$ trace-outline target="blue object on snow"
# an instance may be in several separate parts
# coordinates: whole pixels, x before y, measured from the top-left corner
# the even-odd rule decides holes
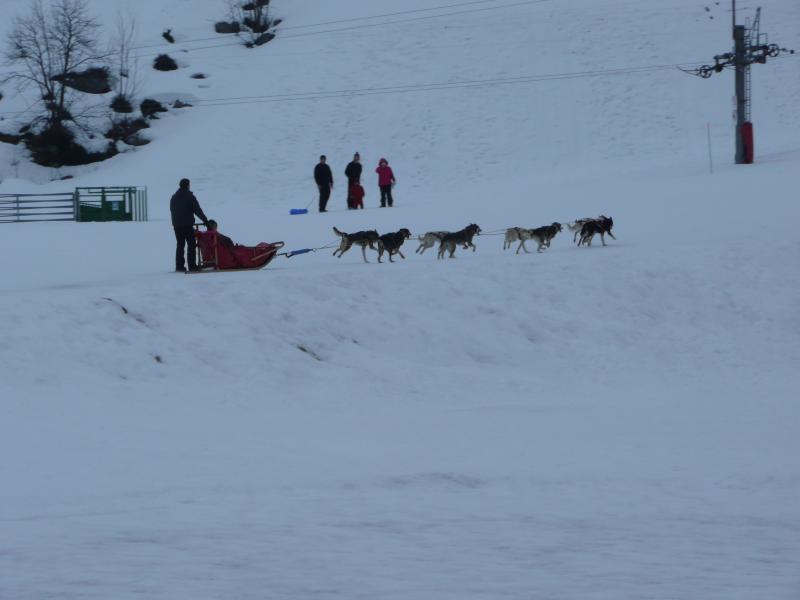
[[[307,249],[293,250],[286,254],[287,258],[291,258],[293,256],[307,253],[313,251],[313,249],[309,248],[305,248]]]
[[[290,211],[290,215],[308,214],[308,209],[291,209]]]

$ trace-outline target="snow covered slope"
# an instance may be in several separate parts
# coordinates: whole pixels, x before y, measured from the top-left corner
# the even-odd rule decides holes
[[[800,590],[797,373],[800,339],[796,172],[800,163],[797,58],[780,59],[753,68],[758,164],[733,167],[730,116],[731,73],[700,81],[671,68],[633,73],[632,68],[704,61],[729,48],[729,14],[714,3],[684,2],[484,2],[429,10],[434,2],[273,1],[285,24],[277,40],[253,52],[208,39],[212,22],[224,17],[224,2],[135,2],[143,45],[159,44],[162,29],[172,27],[183,68],[175,73],[148,72],[143,87],[151,96],[192,100],[196,107],[169,113],[148,132],[155,143],[98,165],[59,172],[76,178],[47,183],[54,174],[14,161],[14,149],[0,146],[1,191],[56,191],[89,184],[147,184],[153,220],[149,223],[3,225],[0,229],[0,307],[6,324],[0,346],[0,598],[565,598],[796,598]],[[410,240],[397,264],[364,264],[357,249],[336,260],[329,249],[275,262],[262,272],[187,276],[171,274],[173,246],[166,202],[180,177],[189,176],[204,208],[236,241],[285,240],[289,249],[334,243],[331,228],[427,231],[481,224],[476,250],[442,262]],[[565,230],[543,254],[513,255],[495,233],[508,226],[537,226],[602,213],[614,216],[616,238],[607,247],[575,248]],[[366,161],[367,210],[346,212],[343,189],[335,189],[330,213],[289,216],[288,210],[314,200],[310,172],[320,152],[329,155],[337,179],[355,149]],[[800,8],[792,1],[765,3],[762,27],[784,46],[800,47]],[[372,167],[385,154],[398,174],[395,208],[378,209]],[[502,84],[411,92],[403,86],[502,78]],[[281,95],[282,101],[208,106],[210,99]],[[103,1],[92,6],[108,22],[122,3]],[[513,84],[515,76],[571,74],[579,76]],[[711,123],[715,171],[708,173],[707,123]],[[394,92],[339,93],[394,86]]]

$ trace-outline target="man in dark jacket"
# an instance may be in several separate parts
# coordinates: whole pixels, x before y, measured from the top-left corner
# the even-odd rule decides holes
[[[314,169],[314,178],[319,190],[319,212],[326,212],[326,206],[333,187],[333,177],[331,169],[326,163],[326,156],[322,155],[319,162]]]
[[[209,222],[202,210],[195,196],[190,190],[190,181],[185,178],[180,181],[178,190],[172,197],[170,203],[171,217],[176,239],[176,252],[175,257],[176,271],[184,272],[184,247],[187,247],[188,254],[187,259],[189,271],[194,271],[198,269],[196,262],[196,242],[193,228],[195,215],[200,218],[206,226]]]
[[[348,181],[348,191],[347,206],[351,209],[356,207],[350,192],[354,185],[360,184],[360,179],[362,172],[362,166],[360,162],[360,155],[356,152],[354,155],[353,160],[347,165],[344,173]]]

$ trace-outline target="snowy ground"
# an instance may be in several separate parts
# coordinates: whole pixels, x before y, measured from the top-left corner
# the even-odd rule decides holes
[[[733,168],[726,114],[731,79],[700,81],[669,71],[622,77],[622,88],[588,78],[523,87],[336,99],[271,105],[258,115],[267,137],[251,137],[253,115],[208,107],[167,116],[153,131],[154,145],[77,172],[76,180],[39,186],[48,174],[26,165],[18,180],[7,170],[0,191],[54,190],[94,183],[148,184],[154,221],[147,223],[3,225],[0,240],[0,306],[6,323],[0,347],[0,598],[401,598],[794,599],[800,595],[800,478],[796,365],[800,359],[800,243],[796,237],[798,139],[796,62],[788,59],[757,67],[757,106],[774,109],[757,123],[759,165]],[[237,48],[201,52],[212,90],[193,90],[204,97],[368,87],[381,69],[403,82],[594,69],[604,54],[586,56],[585,47],[601,47],[621,66],[639,61],[624,48],[655,39],[644,64],[701,59],[725,49],[728,41],[698,3],[664,9],[660,3],[613,3],[603,10],[584,1],[566,8],[551,2],[434,21],[284,41],[244,64]],[[173,245],[165,205],[178,177],[189,175],[204,207],[236,241],[285,240],[289,249],[333,243],[331,229],[455,229],[475,221],[488,233],[509,226],[536,226],[604,212],[615,217],[617,242],[576,249],[565,231],[544,254],[518,255],[502,250],[502,236],[479,236],[477,253],[459,251],[456,260],[437,261],[432,250],[418,257],[412,240],[398,264],[364,264],[357,249],[336,260],[328,250],[276,261],[262,272],[192,276],[170,274]],[[371,178],[364,212],[343,211],[343,190],[336,190],[327,215],[288,216],[288,209],[310,201],[309,172],[319,151],[336,157],[336,175],[354,148],[370,158],[386,153],[398,169],[397,207],[378,210]],[[282,7],[289,26],[394,11],[395,2],[311,2]],[[791,46],[800,13],[792,2],[765,5],[771,34]],[[185,4],[140,3],[149,35]],[[201,37],[218,12],[204,1],[184,36]],[[267,64],[281,83],[266,91],[250,76]],[[714,122],[715,173],[708,174],[705,122]],[[547,38],[541,63],[517,48],[537,48]]]

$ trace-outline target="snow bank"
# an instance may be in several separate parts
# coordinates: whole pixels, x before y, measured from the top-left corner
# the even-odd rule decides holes
[[[540,85],[334,99],[174,111],[147,132],[154,144],[75,172],[76,179],[41,186],[6,178],[0,191],[57,190],[92,184],[146,184],[150,190],[151,223],[3,225],[0,229],[0,306],[6,325],[0,347],[0,597],[331,598],[794,598],[798,589],[797,363],[800,358],[795,186],[797,124],[789,108],[798,88],[784,77],[794,63],[787,60],[754,69],[759,109],[759,165],[734,169],[726,115],[730,80],[698,81],[667,70],[640,76],[552,81]],[[364,2],[276,3],[288,30],[256,54],[237,48],[190,50],[183,59],[210,77],[200,82],[152,73],[147,91],[227,97],[547,72],[587,70],[606,64],[669,63],[714,55],[728,40],[701,7],[547,3],[292,39],[288,27],[365,15]],[[459,250],[455,260],[436,260],[433,249],[419,256],[411,239],[396,264],[364,264],[357,248],[336,260],[328,249],[274,262],[264,271],[187,276],[171,273],[174,247],[166,203],[181,176],[189,176],[207,214],[238,242],[285,241],[289,250],[335,243],[331,229],[454,230],[476,221],[484,230],[475,253]],[[395,209],[378,209],[374,182],[367,177],[366,211],[345,211],[343,186],[336,186],[329,213],[290,216],[287,210],[315,200],[309,172],[321,151],[333,158],[336,178],[354,149],[364,157],[367,175],[378,156],[386,152],[398,174]],[[542,225],[601,213],[614,217],[616,238],[607,247],[575,248],[565,230],[543,254],[502,251],[502,228]],[[216,2],[161,3],[137,2],[147,43],[171,25],[179,41],[201,36],[221,14]],[[780,1],[765,14],[771,34],[790,44],[798,7]],[[704,123],[713,121],[716,173],[708,175]],[[393,13],[395,3],[373,2],[368,11]],[[185,15],[183,32],[169,16]],[[415,0],[403,9],[430,8]]]

